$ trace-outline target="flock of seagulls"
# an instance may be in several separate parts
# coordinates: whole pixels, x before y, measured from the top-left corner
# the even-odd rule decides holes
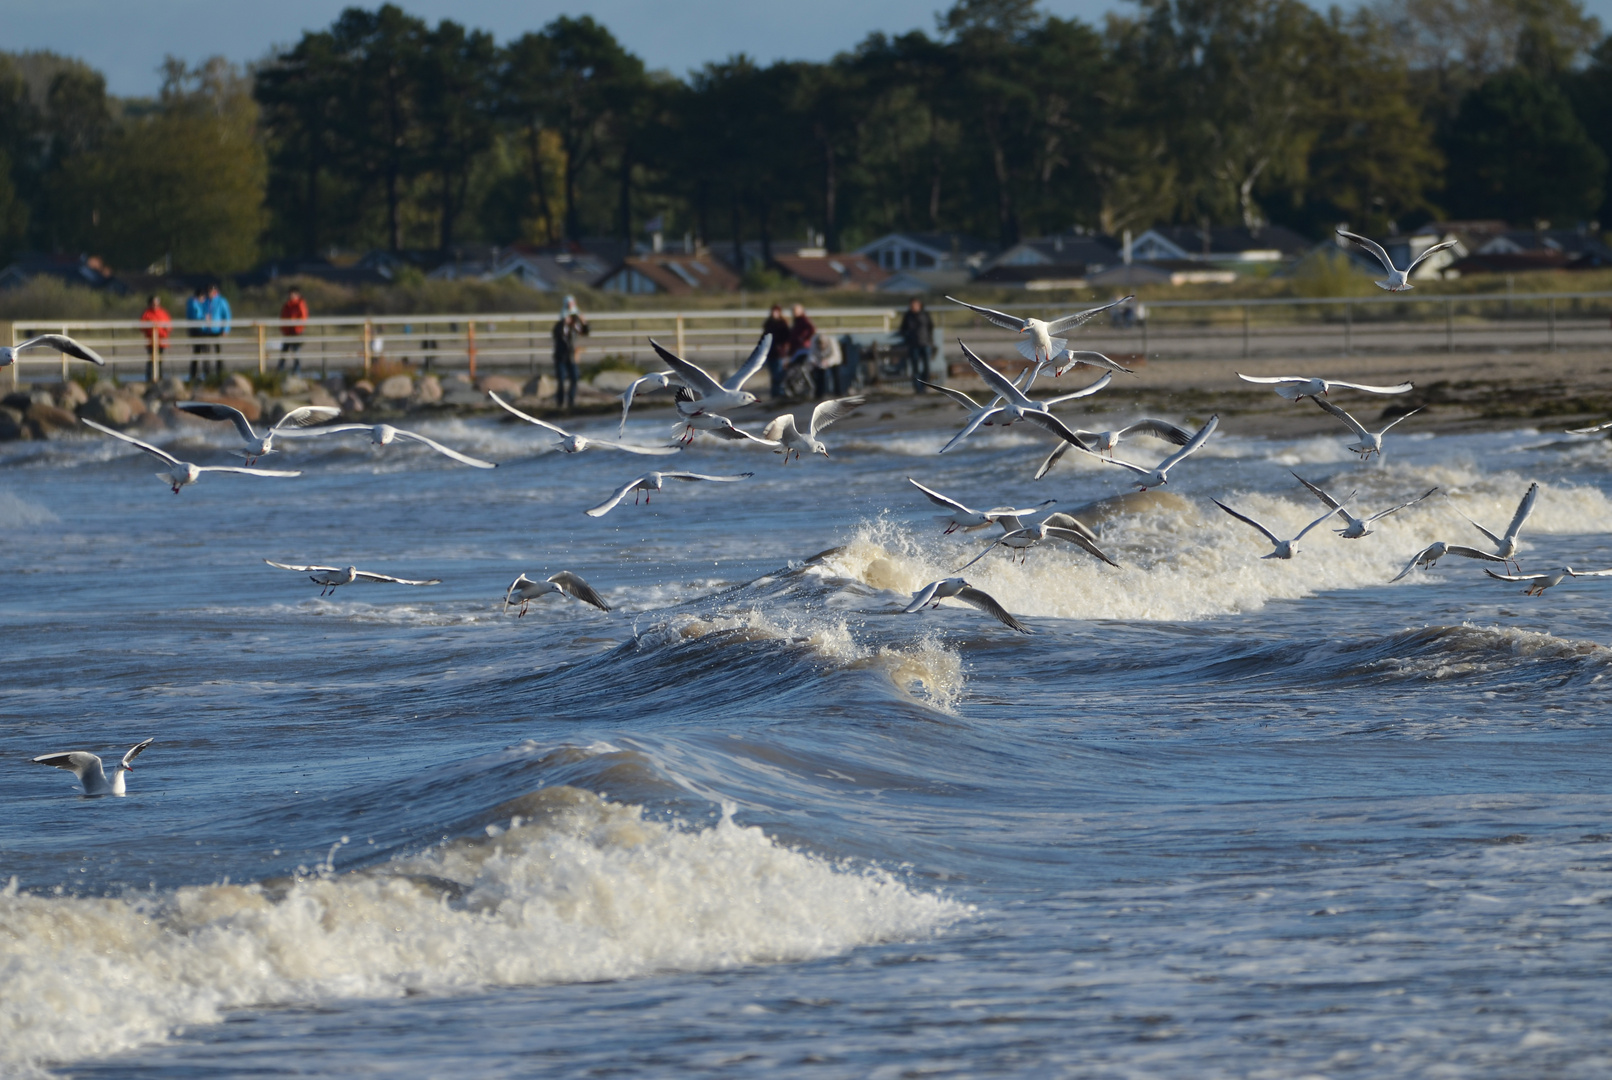
[[[1011,380],[959,341],[963,357],[993,397],[984,403],[953,387],[924,383],[955,401],[967,414],[963,428],[939,450],[943,454],[984,426],[1031,423],[1058,440],[1032,478],[1040,480],[1072,450],[1131,473],[1140,491],[1168,485],[1171,472],[1204,446],[1218,428],[1215,415],[1194,431],[1151,417],[1115,430],[1096,432],[1070,427],[1052,412],[1052,407],[1105,390],[1116,373],[1136,373],[1096,351],[1071,349],[1061,336],[1132,297],[1051,320],[1024,319],[947,297],[996,325],[1023,335],[1017,349],[1031,364]],[[647,456],[678,455],[701,431],[725,440],[759,443],[790,460],[829,452],[820,435],[863,403],[861,396],[818,403],[803,432],[792,412],[776,416],[758,436],[739,427],[725,413],[757,404],[758,398],[743,387],[764,365],[772,339],[765,334],[740,368],[723,380],[651,339],[650,343],[669,370],[638,377],[622,394],[621,436],[635,399],[648,391],[675,389],[679,434],[671,445],[647,446],[587,438],[526,413],[492,392],[490,400],[514,417],[550,433],[553,448],[569,455],[596,448]],[[958,574],[1000,548],[1023,561],[1030,549],[1051,539],[1072,545],[1111,567],[1120,565],[1100,547],[1097,533],[1070,514],[1047,512],[1056,499],[1025,508],[1002,506],[978,511],[909,477],[909,482],[945,513],[935,515],[945,534],[1000,528],[1000,533],[953,575],[925,584],[902,611],[914,614],[952,600],[972,606],[1020,634],[1033,631],[991,596]],[[231,423],[242,438],[245,466],[196,465],[115,429],[84,418],[85,425],[156,457],[166,468],[157,474],[176,493],[211,472],[282,478],[302,476],[301,471],[258,468],[255,462],[280,451],[277,441],[361,432],[378,448],[400,441],[417,443],[461,464],[485,470],[498,467],[414,432],[386,424],[323,424],[340,410],[312,405],[294,409],[260,434],[240,411],[224,404],[184,401],[177,408],[204,419]],[[1494,545],[1494,551],[1438,540],[1419,550],[1393,582],[1448,555],[1505,565],[1513,574],[1484,570],[1493,579],[1528,584],[1527,595],[1538,596],[1568,578],[1612,576],[1612,570],[1580,571],[1567,566],[1529,574],[1518,567],[1519,535],[1534,508],[1540,486],[1532,483],[1503,534],[1471,522]],[[1409,410],[1375,433],[1329,399],[1334,389],[1393,396],[1413,390],[1411,382],[1380,386],[1308,376],[1252,376],[1238,373],[1240,380],[1267,387],[1295,404],[1308,398],[1354,433],[1348,448],[1365,460],[1382,453],[1384,436],[1420,409]],[[1432,497],[1438,488],[1374,514],[1360,516],[1350,510],[1355,492],[1340,500],[1295,472],[1294,476],[1326,509],[1287,540],[1245,513],[1215,498],[1218,508],[1257,531],[1272,548],[1262,559],[1291,560],[1300,540],[1336,515],[1344,524],[1333,532],[1351,541],[1373,534],[1373,523]],[[107,777],[101,757],[82,751],[46,754],[32,760],[75,773],[87,795],[122,795],[135,758],[153,742],[149,738],[131,748]],[[551,594],[566,597],[608,613],[613,608],[580,576],[563,570],[539,581],[521,573],[504,593],[503,609],[524,617],[531,603]],[[679,470],[655,470],[633,478],[584,514],[603,518],[632,494],[646,503],[670,481],[737,483],[755,474],[715,475]],[[348,567],[265,562],[272,567],[305,575],[327,596],[356,581],[430,587],[441,579],[409,579]],[[1076,391],[1040,400],[1029,397],[1035,380],[1050,371],[1055,379],[1078,365],[1106,369],[1098,380]],[[100,366],[106,362],[91,349],[63,335],[45,334],[0,351],[0,368],[14,362],[17,351],[48,347]],[[1340,229],[1339,235],[1372,251],[1389,273],[1379,286],[1395,292],[1411,288],[1408,277],[1418,263],[1451,244],[1433,245],[1402,271],[1375,242]],[[1139,437],[1153,437],[1177,448],[1154,465],[1138,465],[1113,456],[1121,444]],[[1591,435],[1612,429],[1610,422],[1573,431]]]

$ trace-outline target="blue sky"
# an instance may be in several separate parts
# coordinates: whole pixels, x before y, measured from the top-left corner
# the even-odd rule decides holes
[[[585,4],[535,0],[403,0],[405,9],[430,21],[447,18],[492,31],[502,41],[537,28],[559,14],[592,14],[651,66],[679,73],[741,50],[759,59],[825,59],[876,31],[934,30],[934,11],[950,5],[948,0],[711,0],[593,0]],[[0,47],[10,50],[47,49],[84,59],[107,75],[111,92],[122,95],[152,94],[158,86],[157,68],[166,53],[194,62],[218,53],[240,63],[262,57],[272,45],[294,42],[303,30],[325,27],[347,3],[333,0],[0,0]],[[1129,6],[1107,0],[1043,0],[1043,8],[1055,14],[1097,22],[1107,10]],[[1612,25],[1612,0],[1586,0],[1587,9]]]

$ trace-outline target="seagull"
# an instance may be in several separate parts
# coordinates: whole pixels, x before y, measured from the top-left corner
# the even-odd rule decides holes
[[[974,587],[962,577],[954,577],[930,583],[914,594],[912,602],[902,612],[913,613],[928,607],[938,607],[943,599],[956,599],[972,606],[990,615],[1008,627],[1022,634],[1031,634],[1031,630],[1012,615],[997,601],[987,593]]]
[[[290,410],[261,436],[256,433],[248,419],[240,410],[224,404],[207,402],[182,402],[175,405],[179,409],[208,420],[233,422],[245,443],[244,456],[249,466],[261,457],[278,452],[273,444],[275,436],[285,428],[301,427],[339,415],[341,409],[324,406],[303,406]]]
[[[1363,462],[1372,454],[1381,455],[1383,438],[1391,428],[1421,411],[1421,406],[1396,418],[1381,430],[1375,433],[1370,432],[1345,410],[1320,397],[1312,398],[1319,407],[1341,421],[1354,430],[1358,441],[1346,447],[1359,454]]]
[[[775,441],[762,438],[737,427],[729,418],[713,413],[698,413],[680,417],[679,430],[676,439],[686,445],[692,442],[695,436],[702,431],[721,439],[732,441],[751,441],[776,449],[780,444]],[[680,398],[687,394],[687,390],[678,390]]]
[[[1229,515],[1247,524],[1265,536],[1273,546],[1273,552],[1260,558],[1290,560],[1298,550],[1294,545],[1313,529],[1330,518],[1335,511],[1331,507],[1325,513],[1308,524],[1291,540],[1282,540],[1256,520],[1212,498],[1212,501]]]
[[[956,572],[960,572],[980,560],[997,546],[1003,546],[1019,554],[1021,560],[1026,557],[1028,549],[1048,539],[1055,539],[1074,544],[1100,560],[1116,568],[1120,565],[1096,545],[1096,534],[1069,514],[1053,513],[1034,526],[1025,526],[1014,515],[1003,515],[997,520],[1005,532]]]
[[[1075,434],[1085,441],[1092,451],[1110,455],[1122,440],[1140,434],[1152,435],[1178,446],[1186,446],[1191,440],[1194,433],[1159,419],[1144,419],[1116,431],[1093,432],[1075,428]],[[1062,441],[1049,455],[1032,478],[1038,480],[1045,476],[1067,451],[1071,444]]]
[[[523,573],[518,576],[506,592],[504,611],[518,598],[519,608],[518,617],[524,616],[531,601],[549,594],[567,595],[608,613],[612,608],[582,577],[567,571],[561,571],[541,581],[530,579]]]
[[[1594,434],[1602,432],[1612,428],[1612,421],[1603,423],[1584,428],[1574,429],[1568,429],[1568,433],[1584,435]]]
[[[1457,240],[1449,240],[1431,246],[1418,255],[1406,269],[1400,270],[1395,267],[1387,251],[1379,244],[1368,238],[1345,230],[1340,227],[1336,231],[1338,235],[1354,242],[1367,249],[1381,262],[1389,275],[1386,279],[1375,282],[1378,287],[1388,291],[1406,291],[1413,288],[1408,279],[1418,265],[1433,254],[1456,246]]]
[[[566,431],[558,426],[534,417],[505,402],[496,392],[488,391],[489,397],[498,405],[515,416],[558,436],[557,448],[566,453],[578,453],[591,447],[613,449],[641,455],[666,455],[679,453],[678,448],[670,446],[648,447],[607,441],[593,440]]]
[[[965,344],[958,342],[969,364],[1002,401],[974,417],[964,429],[942,448],[942,453],[970,434],[989,418],[1004,426],[1026,419],[1082,449],[1086,449],[1082,440],[1048,410],[1049,405],[1095,393],[1111,381],[1113,373],[1106,373],[1095,383],[1079,391],[1044,402],[1033,401],[1016,385],[984,362]]]
[[[1520,501],[1512,519],[1503,535],[1497,536],[1471,519],[1466,519],[1496,546],[1496,556],[1518,568],[1516,557],[1519,547],[1517,537],[1521,529],[1533,511],[1537,499],[1539,484],[1536,482],[1531,484]]]
[[[1388,387],[1358,384],[1312,377],[1292,376],[1262,377],[1245,375],[1239,372],[1238,377],[1244,381],[1257,384],[1273,385],[1278,396],[1297,402],[1305,397],[1317,398],[1328,394],[1333,388],[1343,388],[1386,395],[1406,393],[1414,387],[1410,381]]]
[[[591,517],[602,517],[613,509],[631,492],[644,492],[646,504],[653,493],[662,490],[664,480],[728,482],[737,482],[754,475],[749,472],[726,476],[717,476],[679,471],[652,471],[629,482],[614,492],[610,499],[584,512]],[[635,506],[638,499],[635,494]]]
[[[1150,470],[1116,458],[1098,456],[1100,460],[1129,469],[1142,477],[1136,482],[1140,491],[1166,484],[1169,471],[1177,464],[1201,448],[1218,426],[1218,414],[1216,414],[1180,449]]]
[[[1485,573],[1498,580],[1514,582],[1529,581],[1529,586],[1525,591],[1525,595],[1540,596],[1548,589],[1560,583],[1567,577],[1595,577],[1612,576],[1612,569],[1595,571],[1576,571],[1569,567],[1563,567],[1530,575],[1520,574],[1499,574],[1485,567]]]
[[[125,774],[133,771],[132,762],[155,740],[148,738],[129,749],[114,768],[111,780],[106,777],[102,759],[97,755],[84,751],[63,752],[33,757],[32,762],[60,768],[74,773],[82,785],[86,796],[112,795],[121,797],[126,794]]]
[[[1356,517],[1347,510],[1345,504],[1354,497],[1354,492],[1342,504],[1315,484],[1293,473],[1295,477],[1324,504],[1331,508],[1346,521],[1346,528],[1332,530],[1343,539],[1356,539],[1369,535],[1374,531],[1370,526],[1377,520],[1424,501],[1439,490],[1436,486],[1417,498],[1365,518]]]
[[[675,374],[668,372],[654,372],[634,380],[621,395],[623,410],[618,436],[624,435],[625,427],[632,403],[637,395],[664,389],[674,385],[681,386],[681,382]]]
[[[800,461],[801,451],[829,456],[827,448],[817,437],[822,430],[851,413],[866,400],[861,395],[825,401],[817,405],[813,411],[808,432],[803,433],[798,430],[793,412],[784,414],[771,421],[763,431],[762,440],[778,442],[779,448],[775,451],[784,454],[784,463],[788,462],[791,453]]]
[[[202,474],[210,472],[231,473],[270,477],[296,477],[303,474],[299,471],[278,470],[239,466],[199,466],[179,459],[155,446],[86,418],[81,418],[82,423],[113,437],[133,445],[159,459],[171,467],[169,471],[156,473],[158,477],[171,486],[173,493],[177,495],[182,487],[196,483]]]
[[[694,400],[686,403],[680,400],[678,406],[679,412],[686,416],[699,412],[721,412],[747,406],[758,401],[755,395],[742,389],[744,383],[758,371],[765,362],[771,343],[771,334],[765,334],[760,340],[743,365],[726,380],[720,382],[700,367],[670,352],[653,339],[648,341],[663,361],[670,367],[693,394]]]
[[[1098,367],[1104,367],[1114,371],[1135,375],[1135,371],[1120,364],[1103,354],[1095,351],[1066,349],[1053,358],[1054,362],[1062,361],[1054,371],[1054,377],[1060,377],[1074,367],[1082,364]]]
[[[1066,349],[1068,341],[1051,335],[1076,328],[1102,312],[1134,299],[1128,296],[1102,306],[1051,320],[1023,319],[992,309],[973,305],[947,295],[946,299],[976,312],[995,325],[1030,337],[1018,343],[1017,349],[1025,358],[1037,363],[1038,367],[1052,363],[1057,355]]]
[[[496,464],[463,454],[420,434],[383,423],[372,425],[352,423],[335,425],[295,432],[281,432],[284,437],[309,437],[352,432],[363,432],[368,434],[374,446],[387,446],[397,440],[418,442],[443,455],[467,465],[485,469],[497,468]]]
[[[1390,583],[1399,581],[1417,567],[1432,568],[1440,558],[1450,555],[1479,560],[1506,562],[1501,557],[1470,547],[1459,545],[1449,545],[1442,541],[1437,541],[1420,551],[1402,571],[1392,579]]]
[[[967,425],[972,427],[992,425],[991,416],[995,414],[996,407],[1001,400],[1000,396],[993,396],[987,404],[981,405],[968,394],[950,387],[918,379],[921,385],[937,391],[950,398],[968,413]],[[1013,384],[1021,390],[1027,391],[1035,376],[1037,369],[1033,366],[1027,366]]]
[[[952,511],[948,514],[936,515],[935,519],[938,523],[946,525],[943,536],[958,530],[969,532],[984,528],[1004,517],[1011,516],[1017,518],[1030,515],[1056,503],[1055,499],[1049,499],[1032,508],[1022,509],[999,507],[984,511],[974,510],[957,501],[930,489],[909,477],[909,483],[918,488],[932,503]]]
[[[36,336],[13,346],[0,346],[0,368],[13,365],[17,359],[16,354],[31,348],[50,348],[65,354],[91,363],[97,366],[105,366],[105,361],[97,352],[67,336],[56,334],[45,334]]]
[[[268,565],[285,570],[309,574],[311,581],[321,585],[321,597],[332,594],[338,587],[360,581],[391,583],[413,586],[427,586],[441,584],[441,579],[414,580],[357,570],[353,565],[344,568],[331,566],[282,564],[265,558]]]

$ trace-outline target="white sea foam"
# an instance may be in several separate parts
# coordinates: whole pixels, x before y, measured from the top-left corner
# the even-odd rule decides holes
[[[725,814],[715,827],[695,831],[644,820],[636,807],[613,804],[577,789],[559,786],[508,804],[512,825],[368,872],[306,875],[283,887],[211,885],[138,898],[90,899],[0,891],[0,1072],[22,1072],[46,1063],[100,1056],[164,1037],[179,1027],[217,1022],[229,1008],[522,985],[617,979],[667,971],[711,970],[828,956],[862,944],[926,936],[969,913],[963,904],[910,888],[885,872],[853,869],[779,845],[758,829],[738,826]]]
[[[1274,599],[1294,599],[1325,591],[1381,586],[1398,573],[1414,553],[1437,539],[1480,546],[1487,543],[1465,518],[1470,517],[1497,532],[1505,529],[1529,481],[1512,473],[1486,474],[1470,465],[1453,465],[1348,469],[1326,482],[1339,498],[1358,488],[1357,512],[1382,510],[1437,485],[1447,494],[1377,522],[1375,534],[1359,540],[1341,540],[1321,525],[1307,537],[1293,561],[1262,560],[1270,545],[1245,525],[1226,516],[1206,500],[1185,500],[1166,494],[1132,512],[1114,515],[1101,527],[1101,545],[1123,565],[1117,571],[1054,541],[1031,550],[1023,564],[995,552],[968,569],[967,578],[1020,615],[1087,619],[1189,620],[1258,609]],[[882,522],[864,524],[847,544],[824,560],[830,572],[879,588],[910,595],[928,582],[951,575],[988,544],[993,532],[946,538]],[[1542,489],[1538,505],[1523,534],[1525,553],[1530,534],[1596,534],[1612,531],[1612,501],[1591,487],[1554,486]],[[1292,536],[1322,510],[1320,504],[1301,489],[1291,496],[1229,491],[1217,496],[1283,535]]]

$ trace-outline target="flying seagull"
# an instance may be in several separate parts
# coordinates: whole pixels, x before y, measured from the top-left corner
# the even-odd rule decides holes
[[[1144,419],[1116,431],[1092,432],[1075,428],[1075,434],[1085,441],[1091,451],[1110,455],[1122,440],[1141,434],[1151,435],[1178,446],[1184,446],[1190,443],[1194,433],[1162,420],[1154,419]],[[1051,452],[1032,478],[1038,480],[1044,477],[1068,450],[1071,444],[1063,441]]]
[[[1262,377],[1245,375],[1239,372],[1238,377],[1246,382],[1264,385],[1271,385],[1279,396],[1296,402],[1305,397],[1319,398],[1328,394],[1333,388],[1342,388],[1387,395],[1406,393],[1414,388],[1410,381],[1387,387],[1353,383],[1312,377],[1294,376]]]
[[[1324,504],[1332,508],[1347,523],[1345,528],[1332,530],[1343,539],[1355,539],[1370,535],[1374,530],[1370,527],[1375,521],[1419,503],[1437,492],[1437,487],[1432,488],[1419,497],[1364,518],[1353,516],[1346,507],[1347,499],[1341,503],[1317,485],[1293,473],[1296,478]],[[1349,499],[1353,498],[1352,492]]]
[[[864,397],[854,396],[821,402],[814,408],[807,433],[798,431],[794,414],[786,413],[773,419],[763,431],[762,440],[779,443],[779,448],[775,451],[784,454],[784,463],[788,462],[791,453],[799,461],[802,451],[829,456],[827,448],[818,438],[820,432],[852,412],[865,401]]]
[[[338,587],[360,581],[418,586],[440,585],[441,579],[414,580],[358,570],[352,565],[344,568],[332,566],[283,564],[265,558],[265,563],[273,567],[295,572],[308,574],[312,582],[321,585],[321,597],[331,594]]]
[[[1040,366],[1054,362],[1056,356],[1067,348],[1067,340],[1052,335],[1076,328],[1102,312],[1134,299],[1128,296],[1101,306],[1051,320],[1023,319],[992,309],[975,305],[947,296],[947,300],[970,309],[997,326],[1028,336],[1016,346],[1021,355]]]
[[[1432,568],[1440,558],[1451,555],[1478,560],[1505,562],[1501,557],[1470,547],[1459,545],[1451,545],[1441,541],[1437,541],[1418,552],[1402,571],[1392,579],[1390,583],[1399,581],[1419,566],[1423,568]]]
[[[97,755],[84,751],[63,752],[38,756],[31,761],[73,772],[82,785],[86,796],[124,796],[126,792],[125,774],[133,771],[133,761],[155,740],[148,738],[129,749],[114,768],[112,777],[109,781],[105,773],[102,759]]]
[[[1243,522],[1262,534],[1273,546],[1272,552],[1260,558],[1290,560],[1298,550],[1295,546],[1307,533],[1330,518],[1335,511],[1330,508],[1325,513],[1308,524],[1293,538],[1286,540],[1279,538],[1266,527],[1251,517],[1236,510],[1217,500],[1211,500],[1229,515]]]
[[[488,469],[496,468],[497,464],[472,457],[454,450],[423,435],[382,423],[373,425],[350,423],[329,426],[294,432],[290,431],[282,432],[283,437],[309,437],[343,433],[360,432],[368,434],[374,446],[387,446],[398,440],[411,441],[422,444],[439,453],[461,463],[479,468]]]
[[[135,446],[169,465],[169,471],[156,473],[157,477],[171,486],[173,493],[177,495],[182,487],[196,483],[202,474],[210,472],[243,474],[256,476],[289,478],[303,475],[300,471],[278,470],[239,466],[199,466],[179,459],[155,446],[86,418],[81,418],[82,423],[115,438]]]
[[[938,607],[942,600],[955,599],[968,604],[988,614],[1010,628],[1022,634],[1031,634],[1031,630],[1012,615],[997,601],[987,593],[974,587],[960,576],[929,583],[913,595],[912,601],[902,613],[913,613],[928,607]]]
[[[636,396],[674,386],[682,386],[681,382],[673,372],[653,372],[634,380],[621,395],[623,409],[618,435],[624,435],[625,427],[632,404]]]
[[[590,517],[602,517],[616,507],[628,493],[643,492],[646,504],[654,492],[662,491],[664,480],[692,481],[737,482],[754,475],[749,472],[726,476],[717,476],[678,471],[653,471],[630,481],[615,491],[609,499],[599,505],[584,511]],[[638,499],[635,494],[635,506]]]
[[[1098,547],[1096,534],[1069,514],[1053,513],[1034,526],[1026,526],[1014,515],[1003,515],[997,520],[1005,532],[956,572],[960,572],[977,562],[999,546],[1008,548],[1024,560],[1029,549],[1049,539],[1055,539],[1074,544],[1101,561],[1116,568],[1120,565]]]
[[[1218,415],[1213,415],[1187,443],[1152,469],[1148,469],[1116,458],[1098,456],[1099,460],[1128,469],[1141,476],[1135,482],[1141,491],[1167,484],[1169,471],[1176,465],[1201,448],[1218,426]]]
[[[702,431],[717,438],[732,441],[751,441],[776,450],[779,443],[752,434],[738,427],[727,417],[713,413],[696,413],[692,415],[680,415],[679,420],[680,431],[676,432],[676,441],[686,445],[692,442],[695,436]],[[693,400],[686,389],[680,389],[678,393],[680,401],[687,395],[687,400]]]
[[[1537,500],[1539,485],[1535,481],[1529,487],[1520,501],[1512,519],[1503,535],[1497,536],[1468,517],[1470,523],[1496,545],[1496,555],[1518,569],[1516,557],[1519,549],[1518,534],[1531,514]]]
[[[678,448],[669,446],[653,447],[640,446],[609,441],[593,440],[566,431],[558,426],[532,416],[506,402],[496,392],[488,391],[489,397],[502,408],[520,419],[537,426],[557,436],[556,447],[567,454],[578,453],[591,447],[613,449],[640,455],[666,455],[678,453]]]
[[[694,398],[692,402],[679,402],[679,410],[684,416],[699,412],[723,412],[753,404],[758,400],[755,395],[741,388],[764,364],[771,345],[771,334],[765,334],[760,340],[743,365],[725,380],[719,381],[702,368],[670,352],[653,339],[648,339],[656,352],[692,393]]]
[[[1431,246],[1418,255],[1406,269],[1402,270],[1395,267],[1388,253],[1381,245],[1366,237],[1338,228],[1337,234],[1367,249],[1381,262],[1388,274],[1386,279],[1375,282],[1378,287],[1388,291],[1406,291],[1413,288],[1408,279],[1418,265],[1435,253],[1454,247],[1459,241],[1449,240]]]
[[[45,334],[37,336],[13,346],[0,346],[0,368],[13,365],[17,359],[16,354],[31,348],[49,348],[72,357],[86,361],[98,366],[105,366],[105,361],[97,352],[67,336],[56,334]]]
[[[993,396],[984,406],[976,401],[968,394],[950,387],[918,379],[920,384],[943,394],[963,408],[968,415],[965,426],[971,429],[982,425],[989,426],[1001,400],[1000,396]],[[1014,385],[1023,391],[1027,391],[1035,376],[1036,368],[1028,365],[1014,381]]]
[[[987,364],[965,344],[958,342],[968,363],[992,391],[1001,399],[1001,403],[977,416],[940,451],[944,452],[969,434],[989,418],[1004,426],[1024,419],[1085,450],[1085,444],[1065,424],[1048,410],[1048,406],[1057,402],[1094,393],[1112,380],[1112,373],[1107,373],[1094,384],[1072,394],[1044,402],[1032,401],[1016,385]]]
[[[1567,577],[1595,577],[1612,576],[1612,569],[1593,571],[1576,571],[1569,567],[1562,567],[1553,570],[1532,574],[1499,574],[1485,567],[1485,573],[1498,580],[1514,582],[1528,582],[1529,586],[1525,591],[1525,595],[1540,596],[1548,589],[1560,583]]]
[[[568,571],[561,571],[542,580],[531,579],[523,573],[518,576],[506,592],[504,607],[506,614],[510,604],[518,602],[519,606],[518,616],[524,616],[530,602],[549,594],[567,595],[606,612],[612,610],[611,606],[580,576]]]
[[[1103,354],[1095,351],[1066,349],[1053,358],[1058,365],[1054,371],[1054,377],[1060,377],[1072,368],[1083,364],[1096,367],[1102,367],[1114,371],[1135,375],[1135,371],[1120,364]]]
[[[929,488],[908,477],[910,483],[923,493],[931,502],[951,512],[934,516],[937,522],[946,526],[943,535],[959,530],[970,532],[984,528],[1004,517],[1011,516],[1016,518],[1030,515],[1056,503],[1053,499],[1045,500],[1036,507],[1023,509],[999,507],[983,511],[974,510],[957,501]]]
[[[303,406],[290,410],[261,436],[256,433],[248,419],[240,410],[224,404],[208,402],[183,402],[175,404],[178,409],[208,420],[232,422],[245,443],[243,455],[249,466],[261,457],[278,452],[273,444],[276,435],[288,428],[301,427],[337,416],[341,409],[324,406]]]
[[[1357,453],[1363,462],[1373,454],[1381,455],[1383,438],[1391,428],[1421,411],[1420,406],[1396,418],[1378,432],[1370,432],[1345,410],[1320,397],[1315,397],[1311,399],[1323,410],[1341,421],[1356,432],[1357,441],[1346,447]]]

